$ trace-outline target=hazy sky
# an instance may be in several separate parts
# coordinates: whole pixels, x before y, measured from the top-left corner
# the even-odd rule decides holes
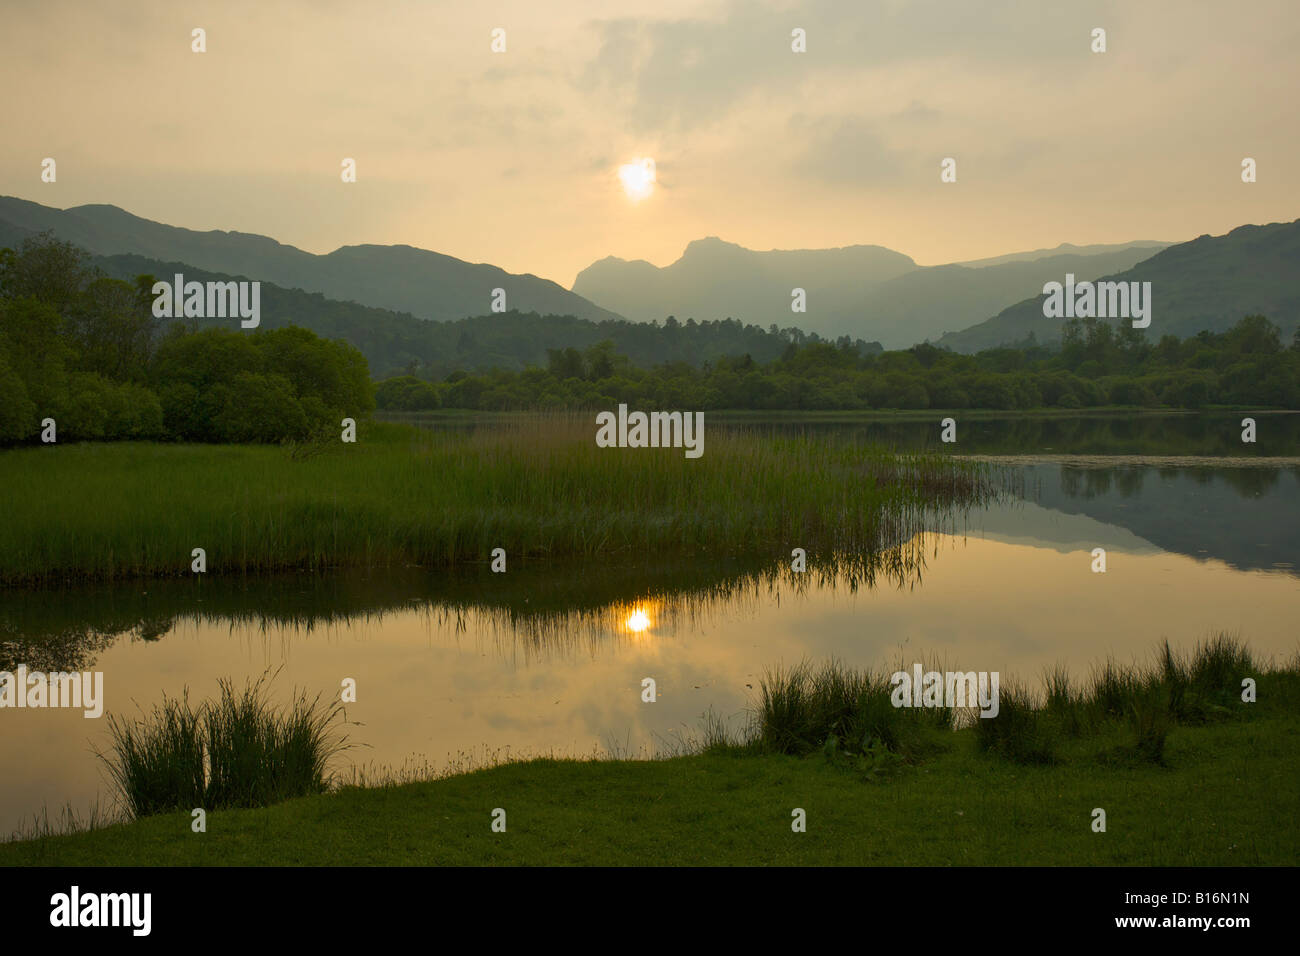
[[[319,254],[355,243],[405,243],[570,284],[578,271],[606,254],[668,265],[690,240],[711,234],[757,249],[881,244],[931,264],[1054,245],[1146,239],[1176,240],[1300,216],[1300,124],[1295,121],[1300,78],[1300,4],[1295,0],[1145,0],[1136,3],[1051,0],[816,0],[800,3],[573,0],[514,2],[79,2],[3,0],[0,37],[0,192],[62,208],[97,201],[178,226],[261,233]],[[624,192],[616,169],[641,156],[655,159],[658,183],[650,197],[635,203]],[[1258,161],[1258,183],[1242,184],[1239,166],[1247,155]],[[940,183],[942,158],[957,159],[957,183]],[[40,182],[42,158],[56,158],[58,183]],[[340,181],[342,158],[356,158],[358,182]],[[1107,30],[1107,53],[1090,52],[1095,26]],[[207,31],[207,53],[190,52],[194,27]],[[807,53],[790,51],[794,28],[807,31]],[[496,26],[506,30],[506,53],[489,49]]]

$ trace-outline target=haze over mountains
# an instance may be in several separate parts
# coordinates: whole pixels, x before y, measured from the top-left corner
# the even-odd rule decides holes
[[[507,308],[566,315],[598,321],[620,317],[545,279],[530,275],[513,275],[493,265],[475,264],[410,246],[346,245],[326,255],[315,255],[263,236],[234,232],[189,230],[143,219],[112,205],[88,205],[61,210],[14,198],[0,197],[0,244],[13,244],[28,235],[51,229],[55,236],[99,255],[134,254],[161,261],[179,261],[213,272],[244,276],[343,300],[412,314],[424,319],[449,320],[490,312],[493,288],[505,288]]]
[[[547,366],[550,349],[584,349],[608,340],[618,354],[629,356],[633,364],[644,368],[667,362],[684,362],[695,366],[727,356],[749,355],[760,364],[780,357],[792,339],[753,326],[741,327],[739,323],[707,323],[669,328],[617,318],[598,321],[560,314],[541,314],[516,310],[444,321],[417,318],[410,314],[335,299],[261,280],[261,329],[274,329],[296,324],[329,339],[342,339],[360,349],[376,379],[413,372],[439,382],[454,371],[520,370],[528,366]],[[132,254],[92,256],[90,262],[111,277],[128,281],[147,273],[163,279],[181,271],[188,281],[229,281],[239,276],[200,269],[186,263],[162,261]],[[231,327],[228,319],[195,319],[198,327]]]
[[[1146,334],[1155,341],[1167,334],[1185,338],[1204,330],[1223,333],[1244,315],[1263,314],[1279,327],[1287,341],[1300,323],[1300,219],[1290,222],[1240,226],[1222,237],[1205,236],[1169,247],[1129,269],[1101,277],[1111,281],[1151,281],[1153,318]],[[937,344],[965,353],[1023,340],[1032,331],[1041,343],[1060,339],[1060,322],[1044,319],[1041,286],[1036,294],[967,329],[941,337]],[[1051,278],[1063,282],[1064,272]]]
[[[180,263],[213,277],[247,277],[282,287],[276,297],[288,314],[271,322],[291,321],[354,342],[378,362],[377,372],[409,364],[530,360],[548,348],[582,344],[613,329],[626,345],[650,341],[610,322],[662,322],[669,315],[701,322],[731,318],[750,326],[796,328],[831,339],[843,336],[900,349],[928,340],[964,352],[1022,341],[1032,332],[1041,343],[1059,339],[1060,323],[1042,316],[1041,286],[1047,281],[1108,279],[1153,282],[1154,318],[1149,335],[1191,336],[1204,329],[1223,331],[1247,313],[1264,313],[1289,336],[1300,320],[1300,222],[1241,227],[1222,237],[1205,236],[1176,245],[1146,240],[1115,245],[1061,246],[945,265],[919,266],[907,255],[873,244],[832,249],[755,251],[715,238],[696,240],[669,266],[606,257],[580,272],[571,291],[550,281],[407,246],[349,245],[327,255],[311,254],[266,237],[236,232],[201,232],[152,222],[106,204],[61,210],[14,198],[0,197],[0,247],[47,230],[92,252],[114,275],[133,268],[162,275]],[[511,313],[577,317],[583,328],[556,322],[522,351],[503,347],[506,325],[488,331],[491,293],[504,287]],[[738,330],[715,338],[767,352],[770,344]],[[459,323],[473,317],[470,325],[424,336],[418,320]],[[667,351],[655,345],[633,361],[665,360],[680,355],[680,344]],[[791,291],[806,290],[807,312],[791,312]],[[473,345],[475,323],[484,324],[485,335]],[[556,334],[572,334],[582,341],[555,341]]]
[[[572,291],[634,320],[648,321],[669,315],[700,320],[733,317],[747,323],[794,325],[833,339],[843,334],[881,342],[886,348],[903,348],[981,322],[1007,305],[1041,289],[1043,283],[1071,271],[1083,280],[1127,268],[1169,245],[1149,240],[1112,246],[1072,247],[1015,254],[960,264],[919,267],[910,257],[878,246],[854,246],[837,249],[755,251],[715,238],[692,241],[679,260],[661,269],[644,260],[628,261],[608,256],[579,273]],[[793,288],[806,290],[807,312],[791,313]]]

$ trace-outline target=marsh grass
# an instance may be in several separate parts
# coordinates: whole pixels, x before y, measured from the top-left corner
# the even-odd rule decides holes
[[[815,758],[867,780],[886,778],[953,748],[956,734],[969,733],[976,751],[1021,765],[1055,765],[1085,759],[1126,766],[1166,766],[1166,741],[1178,727],[1227,720],[1251,720],[1258,714],[1300,711],[1300,652],[1283,664],[1257,663],[1237,637],[1219,633],[1180,656],[1163,642],[1149,666],[1104,662],[1079,686],[1062,665],[1045,671],[1041,694],[1013,678],[1001,679],[997,717],[985,718],[947,708],[894,707],[890,671],[856,670],[837,660],[769,669],[761,678],[753,706],[737,722],[707,710],[700,728],[665,739],[650,759],[703,755],[713,757],[776,754]],[[398,770],[353,768],[350,780],[328,772],[331,758],[346,746],[332,729],[341,708],[298,693],[288,707],[276,709],[266,695],[265,677],[240,690],[224,679],[218,698],[193,709],[186,696],[166,699],[138,721],[109,717],[112,751],[101,755],[131,817],[181,809],[261,806],[332,789],[403,785],[523,761],[530,756],[505,750],[460,756],[445,768],[410,762]],[[615,741],[590,759],[630,759],[633,755]],[[1248,676],[1258,682],[1259,703],[1241,701],[1241,681]],[[925,670],[948,669],[931,660]]]
[[[238,690],[229,679],[220,681],[218,698],[192,708],[187,693],[178,698],[165,698],[147,714],[135,719],[109,715],[110,750],[98,753],[123,805],[134,818],[180,809],[266,806],[287,799],[326,791],[334,783],[328,767],[331,759],[346,747],[346,738],[336,735],[333,722],[342,714],[341,703],[328,704],[299,691],[283,709],[269,700],[266,675]]]
[[[771,668],[760,679],[759,698],[749,739],[761,751],[797,755],[820,751],[829,755],[873,755],[882,751],[913,758],[929,748],[926,730],[951,726],[953,715],[949,709],[895,708],[891,701],[889,674],[849,669],[833,659],[817,669],[806,662],[787,669]]]
[[[293,797],[324,791],[330,787],[329,760],[346,744],[332,735],[331,724],[342,713],[342,704],[323,705],[319,697],[310,699],[300,691],[283,710],[277,710],[268,702],[265,686],[260,680],[237,692],[229,678],[220,682],[220,696],[205,709],[203,725],[207,755],[206,806],[263,806]]]
[[[46,841],[55,837],[76,833],[86,833],[129,821],[121,812],[106,810],[96,801],[83,812],[78,812],[69,801],[52,818],[47,805],[28,822],[16,828],[1,842]]]
[[[936,511],[976,504],[995,494],[992,468],[935,454],[898,454],[815,436],[764,436],[709,430],[701,459],[685,459],[682,449],[598,449],[591,416],[523,416],[471,434],[372,423],[357,444],[299,447],[170,445],[143,443],[76,444],[0,452],[0,483],[10,500],[5,522],[0,523],[0,585],[26,585],[153,576],[189,576],[192,548],[206,549],[208,574],[259,573],[286,569],[436,567],[486,563],[497,546],[505,549],[511,561],[616,555],[765,555],[797,545],[813,552],[863,553],[905,539]]]
[[[99,754],[106,764],[109,776],[128,810],[135,818],[184,807],[192,808],[205,807],[205,760],[202,710],[191,709],[187,693],[180,698],[164,698],[148,717],[137,720],[125,719],[116,714],[109,714],[108,729],[112,745],[112,755]]]
[[[1178,653],[1166,639],[1157,647],[1151,664],[1122,665],[1112,657],[1093,668],[1088,681],[1075,687],[1064,667],[1058,666],[1044,674],[1045,700],[1038,726],[1018,712],[1024,701],[1013,694],[1011,711],[1007,711],[1008,697],[1004,691],[1002,707],[1009,725],[1024,722],[1023,730],[1008,729],[1003,737],[1021,742],[1010,745],[1023,762],[1034,762],[1035,740],[1046,740],[1050,749],[1063,737],[1102,737],[1124,727],[1131,739],[1108,752],[1104,759],[1164,765],[1166,759],[1165,746],[1170,733],[1177,727],[1250,717],[1259,704],[1242,701],[1245,679],[1267,683],[1271,704],[1295,708],[1300,702],[1300,655],[1287,663],[1266,665],[1254,660],[1243,641],[1235,635],[1221,632],[1198,642],[1190,652]],[[1002,714],[988,723],[996,724],[1004,718]]]
[[[1076,700],[1076,694],[1067,668],[1061,663],[1044,672],[1045,702],[1044,708],[1047,719],[1053,722],[1058,730],[1063,734],[1070,737],[1077,737],[1082,733],[1083,726]]]
[[[1056,762],[1056,746],[1059,733],[1047,707],[1041,704],[1028,687],[1015,680],[1004,680],[1000,686],[998,714],[994,717],[978,719],[975,723],[976,739],[981,750],[994,753],[1020,764],[1050,764]]]
[[[1300,710],[1300,653],[1282,665],[1255,662],[1242,640],[1222,632],[1198,643],[1190,653],[1181,656],[1163,641],[1150,665],[1123,665],[1111,658],[1094,668],[1088,681],[1077,686],[1061,664],[1044,672],[1042,693],[1013,678],[1001,677],[998,713],[993,718],[956,714],[948,708],[893,707],[888,673],[852,670],[833,660],[817,668],[806,662],[791,668],[770,670],[762,679],[751,728],[738,744],[763,752],[806,755],[819,751],[832,758],[886,752],[911,762],[929,747],[944,747],[939,731],[969,727],[980,751],[1020,764],[1045,765],[1060,762],[1067,740],[1107,743],[1099,757],[1107,762],[1165,765],[1167,740],[1176,727],[1233,719],[1251,719],[1258,707]],[[1244,679],[1253,678],[1267,703],[1242,701]],[[944,670],[931,662],[926,670]]]
[[[1135,739],[1131,746],[1133,754],[1142,761],[1161,765],[1165,763],[1165,743],[1174,719],[1170,689],[1167,685],[1153,684],[1142,688],[1130,703],[1129,719]]]

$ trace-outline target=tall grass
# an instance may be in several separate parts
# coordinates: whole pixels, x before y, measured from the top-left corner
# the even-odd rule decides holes
[[[1001,681],[998,714],[988,718],[978,718],[975,722],[976,740],[982,751],[994,753],[1018,763],[1029,764],[1050,764],[1056,761],[1057,729],[1048,716],[1050,712],[1039,703],[1028,687],[1014,680]]]
[[[329,705],[298,692],[285,708],[278,708],[269,700],[264,677],[237,690],[229,679],[220,681],[218,698],[191,708],[187,693],[180,698],[167,698],[141,718],[109,717],[110,752],[100,754],[122,802],[134,818],[180,809],[264,806],[290,798],[324,792],[333,783],[327,764],[346,744],[333,731],[333,722],[341,713],[341,704]]]
[[[849,669],[834,659],[816,669],[806,662],[788,669],[771,668],[761,679],[752,737],[759,750],[798,755],[828,748],[849,753],[866,753],[879,748],[902,755],[911,755],[924,748],[924,729],[951,725],[953,714],[949,709],[895,708],[891,701],[890,674]]]
[[[206,807],[206,764],[203,727],[203,709],[192,710],[187,694],[180,699],[166,698],[154,708],[150,719],[126,720],[113,713],[108,716],[108,728],[112,744],[112,756],[101,754],[110,777],[129,812],[135,817],[182,808]]]
[[[994,492],[987,467],[927,454],[899,455],[824,438],[744,435],[706,429],[703,457],[687,460],[681,449],[617,449],[596,447],[594,417],[523,416],[499,427],[473,432],[431,432],[398,425],[369,425],[360,441],[302,459],[283,447],[170,445],[144,443],[78,444],[0,451],[0,484],[7,492],[6,520],[0,523],[0,585],[17,585],[154,575],[189,575],[193,548],[205,548],[209,574],[334,567],[449,566],[488,561],[493,548],[505,548],[509,560],[607,555],[787,555],[794,546],[813,552],[864,552],[906,538],[928,513],[980,501]]]
[[[1014,678],[1001,676],[997,716],[958,721],[948,708],[893,707],[888,673],[852,670],[833,660],[817,669],[806,662],[792,668],[771,670],[763,677],[748,734],[735,744],[765,752],[805,755],[819,750],[864,753],[879,748],[908,759],[937,742],[933,730],[954,730],[973,723],[975,746],[987,753],[1022,764],[1058,763],[1066,741],[1089,738],[1111,741],[1126,739],[1106,752],[1106,758],[1163,765],[1167,738],[1176,726],[1252,716],[1259,704],[1242,701],[1243,681],[1252,677],[1268,696],[1268,706],[1300,710],[1300,656],[1281,665],[1257,663],[1239,638],[1222,633],[1199,643],[1189,655],[1178,655],[1164,641],[1151,665],[1121,665],[1112,659],[1093,669],[1090,680],[1077,686],[1062,665],[1045,672],[1041,695]]]

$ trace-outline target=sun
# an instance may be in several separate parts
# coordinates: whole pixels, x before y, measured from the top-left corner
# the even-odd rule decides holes
[[[653,192],[656,180],[655,161],[650,157],[636,159],[619,167],[618,174],[627,196],[635,202],[649,197]]]
[[[641,641],[653,637],[657,624],[656,617],[662,602],[652,599],[648,599],[629,604],[620,603],[611,606],[613,630],[622,635],[635,641]]]

